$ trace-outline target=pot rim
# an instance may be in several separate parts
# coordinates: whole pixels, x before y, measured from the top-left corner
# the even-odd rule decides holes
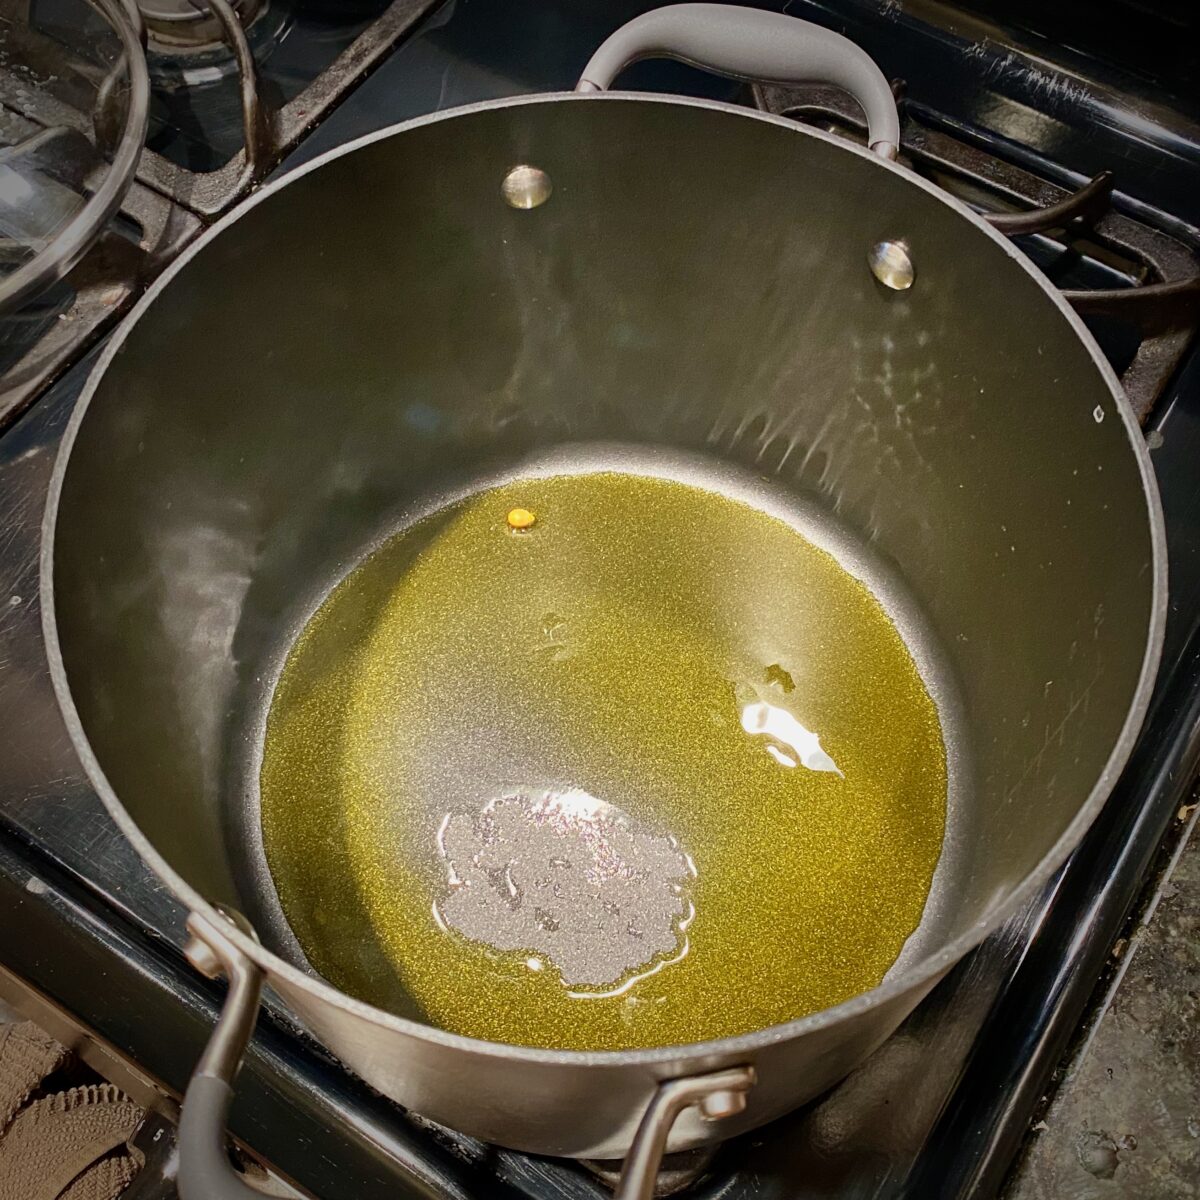
[[[963,203],[902,166],[832,134],[774,115],[723,102],[671,95],[608,91],[543,93],[490,100],[423,115],[362,136],[325,153],[258,190],[199,237],[156,280],[117,329],[94,366],[62,438],[49,485],[42,525],[40,572],[42,628],[53,686],[73,747],[107,811],[141,857],[187,908],[217,922],[230,942],[268,973],[332,1006],[389,1031],[455,1050],[533,1064],[609,1067],[666,1066],[677,1069],[683,1060],[730,1060],[776,1042],[801,1037],[865,1013],[931,983],[1026,904],[1062,864],[1098,814],[1132,751],[1148,709],[1162,651],[1166,613],[1167,559],[1164,518],[1149,451],[1118,378],[1079,316],[1026,256]],[[716,1040],[632,1050],[554,1050],[488,1041],[452,1033],[397,1015],[354,998],[323,979],[307,974],[218,916],[216,908],[178,874],[139,829],[110,786],[88,742],[71,695],[58,640],[54,601],[54,542],[59,501],[74,442],[108,367],[146,311],[193,258],[249,211],[291,183],[334,160],[406,131],[484,111],[566,102],[667,104],[712,110],[781,127],[796,136],[817,138],[895,174],[961,216],[1001,248],[1034,280],[1083,344],[1111,395],[1137,461],[1148,512],[1152,558],[1151,612],[1138,684],[1119,735],[1091,791],[1062,835],[1012,893],[965,933],[875,987],[834,1006],[791,1021]]]

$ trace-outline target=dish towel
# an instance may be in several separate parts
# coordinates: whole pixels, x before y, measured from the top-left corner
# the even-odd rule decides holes
[[[104,1083],[55,1089],[53,1077],[74,1064],[70,1052],[31,1023],[0,1026],[0,1200],[116,1200],[136,1175],[139,1164],[126,1145],[143,1116],[143,1110],[112,1085]]]

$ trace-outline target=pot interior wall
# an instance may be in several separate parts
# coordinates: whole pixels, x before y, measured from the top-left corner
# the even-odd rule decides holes
[[[971,754],[952,826],[956,867],[936,937],[960,934],[1023,880],[1068,826],[1099,776],[1134,695],[1146,643],[1153,580],[1147,506],[1127,432],[1102,376],[1065,319],[1005,249],[903,176],[796,129],[697,106],[603,97],[518,104],[424,125],[342,156],[250,208],[181,269],[133,328],[97,386],[66,469],[55,540],[55,604],[63,660],[85,734],[110,785],[142,831],[180,874],[208,897],[251,908],[237,881],[240,797],[229,797],[230,762],[245,755],[245,704],[301,594],[375,531],[457,479],[508,466],[564,443],[612,441],[700,454],[747,468],[823,505],[900,574],[945,652]],[[907,240],[918,272],[911,292],[888,292],[867,271],[867,250],[882,238]],[[543,207],[517,212],[502,201],[501,178],[517,162],[546,169],[555,189]]]

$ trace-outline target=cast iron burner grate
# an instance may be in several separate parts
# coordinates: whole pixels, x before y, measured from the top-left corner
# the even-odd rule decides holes
[[[967,128],[904,98],[904,84],[894,82],[902,122],[901,162],[985,215],[993,226],[1013,239],[1065,294],[1085,320],[1118,373],[1136,416],[1144,424],[1187,352],[1200,324],[1200,258],[1194,245],[1166,229],[1179,223],[1147,206],[1128,201],[1113,193],[1118,180],[1104,171],[1077,190],[1012,161],[1021,152],[1001,139]],[[866,144],[866,125],[856,102],[839,89],[821,85],[792,86],[756,85],[753,90],[756,107]]]
[[[129,311],[141,290],[211,221],[232,208],[434,8],[438,0],[397,0],[326,5],[310,0],[304,20],[288,18],[290,60],[275,53],[282,36],[272,34],[284,9],[247,1],[226,5],[227,26],[211,11],[170,0],[145,0],[153,97],[149,138],[119,213],[97,237],[88,254],[53,288],[16,312],[0,312],[0,433],[19,417],[42,391]],[[89,10],[83,0],[59,4],[30,0],[24,10],[0,0],[0,148],[6,156],[44,155],[53,150],[81,193],[94,188],[109,168],[104,132],[124,121],[114,110],[122,90],[107,91],[98,85],[111,65],[91,42],[108,43],[79,20]],[[169,22],[162,15],[187,9],[205,17],[204,30],[223,28],[225,44],[172,58],[154,38]],[[261,17],[243,30],[239,15]]]

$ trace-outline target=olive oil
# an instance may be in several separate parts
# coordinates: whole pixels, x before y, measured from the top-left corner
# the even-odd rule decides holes
[[[783,520],[711,490],[643,475],[602,471],[517,480],[470,496],[401,531],[344,578],[309,621],[286,660],[269,710],[260,777],[263,842],[284,913],[313,967],[350,994],[451,1031],[501,1042],[569,1049],[617,1049],[682,1043],[751,1031],[835,1004],[879,983],[920,920],[940,852],[946,819],[947,765],[938,712],[897,629],[867,587]]]

